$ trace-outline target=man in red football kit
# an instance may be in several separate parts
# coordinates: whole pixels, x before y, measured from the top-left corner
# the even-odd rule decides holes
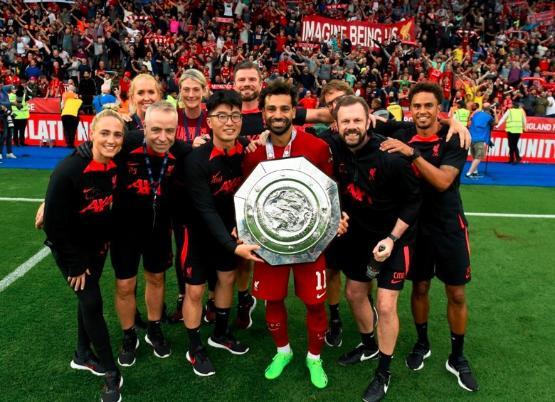
[[[253,282],[253,295],[266,301],[266,319],[269,331],[277,347],[277,353],[265,371],[265,378],[272,380],[280,376],[284,368],[291,360],[293,355],[289,342],[287,327],[287,317],[284,300],[287,295],[290,271],[293,271],[296,295],[305,303],[307,309],[308,349],[306,363],[310,372],[311,382],[318,388],[325,388],[328,381],[319,356],[324,343],[324,336],[327,329],[327,320],[325,308],[326,292],[326,263],[322,254],[315,262],[292,265],[272,266],[266,263],[255,263]],[[270,133],[266,145],[257,148],[255,152],[246,155],[243,164],[245,176],[249,175],[259,162],[272,159],[303,156],[328,175],[333,174],[332,159],[328,145],[323,141],[291,126],[295,116],[296,92],[282,80],[276,80],[263,90],[260,96],[260,107]]]

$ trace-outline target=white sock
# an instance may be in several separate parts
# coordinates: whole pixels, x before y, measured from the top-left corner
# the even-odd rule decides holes
[[[315,355],[310,352],[308,352],[307,355],[307,359],[311,359],[316,360],[320,359],[320,355]]]
[[[280,353],[291,353],[292,351],[289,343],[285,346],[281,347],[277,347],[277,352]]]

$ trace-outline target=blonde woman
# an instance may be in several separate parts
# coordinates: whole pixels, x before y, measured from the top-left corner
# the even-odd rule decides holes
[[[91,123],[92,158],[84,157],[75,152],[63,160],[54,171],[49,182],[44,208],[44,228],[47,238],[45,244],[50,247],[56,263],[78,300],[77,326],[78,330],[77,347],[70,365],[73,369],[86,370],[97,376],[105,376],[105,386],[102,392],[101,401],[112,402],[121,401],[120,390],[123,380],[114,360],[107,327],[103,314],[103,303],[99,283],[107,253],[112,225],[112,202],[117,180],[117,171],[113,158],[122,148],[124,133],[124,120],[115,112],[107,110],[98,114]],[[92,350],[93,346],[97,356]]]

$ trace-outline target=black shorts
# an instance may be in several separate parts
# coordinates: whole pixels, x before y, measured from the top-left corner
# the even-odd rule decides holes
[[[461,230],[444,233],[425,233],[419,232],[415,244],[415,252],[410,271],[409,278],[414,282],[429,281],[435,276],[447,285],[457,286],[467,284],[471,279],[470,252],[467,227],[462,227]]]
[[[137,276],[141,256],[143,259],[143,265],[145,270],[151,273],[161,273],[166,271],[172,264],[173,257],[171,239],[171,227],[169,224],[153,229],[120,231],[115,235],[111,245],[111,259],[117,279],[128,279]]]
[[[372,280],[367,275],[367,266],[372,255],[372,251],[377,243],[383,239],[383,237],[353,231],[349,231],[347,234],[334,240],[326,252],[326,260],[329,268],[336,270],[341,269],[348,279],[360,282],[368,282]],[[391,256],[381,266],[380,273],[377,278],[379,288],[394,290],[402,290],[405,279],[409,269],[412,252],[412,242],[409,235],[406,239],[402,238],[395,243]]]
[[[230,272],[238,268],[239,258],[234,254],[229,252],[222,247],[210,236],[191,227],[188,232],[188,249],[187,256],[184,267],[185,279],[186,283],[192,285],[201,285],[207,282],[215,283],[217,276],[217,271],[224,272]]]

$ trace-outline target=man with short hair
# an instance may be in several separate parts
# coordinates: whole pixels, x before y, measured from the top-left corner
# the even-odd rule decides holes
[[[242,105],[241,112],[243,116],[241,131],[240,135],[252,138],[258,137],[265,129],[263,116],[258,104],[260,93],[262,89],[262,79],[259,67],[253,62],[245,61],[234,66],[234,90],[240,94],[242,99]],[[251,264],[243,261],[237,273],[238,307],[236,326],[243,329],[249,328],[252,324],[252,313],[256,305],[256,300],[249,293],[249,284],[251,273]],[[324,122],[328,123],[332,121],[330,111],[324,108],[312,109],[297,108],[295,112],[292,124],[301,126],[309,122]]]
[[[271,335],[277,348],[277,353],[265,371],[265,377],[270,380],[277,379],[293,358],[287,328],[287,316],[284,300],[287,295],[290,271],[294,274],[296,294],[305,304],[307,311],[308,349],[306,364],[309,370],[311,382],[316,388],[326,388],[328,381],[320,356],[327,327],[327,320],[324,303],[326,298],[325,260],[323,254],[314,262],[291,265],[271,266],[264,262],[255,262],[253,282],[254,286],[253,295],[266,301],[266,321]],[[260,147],[245,157],[243,171],[248,176],[261,161],[299,156],[303,156],[328,175],[332,174],[331,156],[329,148],[325,142],[298,129],[294,128],[292,123],[295,117],[297,100],[295,90],[280,79],[269,84],[261,93],[259,106],[270,133],[265,146]]]
[[[437,85],[428,83],[417,83],[409,93],[410,107],[416,126],[416,133],[412,130],[405,130],[394,134],[403,141],[390,138],[382,143],[380,149],[384,151],[400,153],[411,161],[421,181],[423,199],[413,261],[408,275],[413,282],[411,298],[412,311],[418,339],[412,350],[406,358],[406,365],[412,370],[421,370],[424,366],[424,360],[431,355],[427,331],[429,308],[429,291],[431,280],[435,275],[444,283],[447,300],[447,318],[451,332],[451,352],[445,364],[446,369],[457,377],[459,386],[468,391],[478,391],[478,385],[463,354],[463,348],[468,316],[465,292],[465,287],[471,278],[470,254],[467,225],[459,191],[460,175],[466,159],[467,152],[458,146],[458,141],[455,137],[445,141],[446,129],[441,127],[438,118],[442,96],[441,88]]]
[[[326,344],[332,347],[340,347],[342,344],[342,322],[340,316],[339,306],[341,295],[341,268],[334,265],[327,257],[326,261],[327,287],[329,315],[329,326],[325,335],[325,340]],[[339,80],[331,80],[322,88],[321,103],[327,107],[332,115],[336,104],[340,98],[349,95],[354,95],[353,89],[345,81]],[[337,126],[335,120],[325,131],[321,132],[318,136],[326,141],[331,137],[337,134]],[[329,251],[333,249],[333,241],[326,251],[326,256]]]
[[[346,235],[338,239],[332,254],[327,254],[345,273],[347,280],[345,292],[361,335],[361,344],[341,357],[340,364],[347,365],[378,357],[378,366],[375,375],[363,396],[364,401],[376,401],[382,399],[387,391],[390,379],[390,367],[399,329],[397,310],[397,299],[407,274],[411,256],[414,228],[421,200],[418,182],[407,160],[398,155],[383,153],[378,149],[383,138],[368,132],[370,127],[369,108],[363,97],[343,96],[337,103],[334,111],[340,136],[329,141],[333,152],[335,177],[339,184],[342,206],[350,218],[349,230]],[[377,326],[379,349],[373,336],[373,318],[368,296],[371,281],[375,276],[378,282],[377,308],[380,319]]]
[[[136,350],[140,344],[135,327],[136,298],[135,293],[139,263],[142,257],[146,282],[145,295],[148,319],[147,333],[144,339],[153,349],[154,355],[159,358],[166,358],[170,356],[171,350],[162,332],[161,323],[164,300],[164,280],[165,272],[172,264],[171,225],[171,208],[169,192],[177,158],[181,158],[190,151],[190,145],[181,142],[174,145],[177,126],[177,111],[170,102],[160,101],[150,105],[146,112],[144,126],[144,137],[137,132],[127,133],[124,145],[124,149],[118,158],[118,166],[120,170],[118,177],[118,196],[114,204],[115,224],[116,231],[111,244],[111,258],[116,278],[116,307],[123,333],[123,345],[118,357],[118,363],[123,366],[132,366],[136,360]]]
[[[232,234],[235,224],[234,202],[233,197],[243,180],[242,163],[248,142],[245,137],[238,138],[241,128],[241,98],[235,91],[223,90],[215,93],[207,101],[207,123],[212,130],[212,140],[206,144],[194,149],[185,162],[185,170],[188,198],[196,211],[189,226],[188,247],[190,251],[184,265],[186,288],[183,309],[184,322],[190,342],[186,358],[192,365],[194,373],[200,376],[209,376],[215,374],[215,370],[200,339],[200,328],[202,313],[202,299],[207,281],[212,277],[217,277],[215,292],[215,329],[207,341],[210,346],[228,350],[231,354],[240,355],[247,353],[249,348],[237,341],[229,331],[228,324],[233,296],[233,289],[238,261],[237,256],[254,261],[262,261],[252,253],[258,246],[237,243]]]
[[[478,110],[473,113],[470,118],[469,130],[471,134],[472,141],[470,150],[473,159],[470,167],[465,176],[471,179],[475,179],[479,177],[478,170],[479,165],[486,155],[488,145],[490,142],[491,130],[495,124],[495,120],[491,113],[490,103],[485,102],[482,110]]]

